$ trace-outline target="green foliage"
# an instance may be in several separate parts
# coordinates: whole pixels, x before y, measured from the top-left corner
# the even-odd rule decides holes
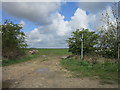
[[[21,31],[22,27],[20,24],[14,24],[12,21],[6,20],[5,21],[2,25],[2,31],[1,29],[2,35],[2,52],[3,58],[11,59],[15,59],[19,57],[20,56],[25,54],[23,50],[27,45],[26,46],[25,39],[25,34]]]
[[[83,46],[84,52],[85,54],[91,52],[95,50],[95,47],[94,47],[97,43],[98,35],[94,33],[96,32],[91,32],[87,29],[83,29],[81,30],[77,29],[76,31],[72,33],[71,37],[67,40],[69,47],[69,52],[72,52],[74,54],[80,54],[81,50],[81,45],[82,39],[81,35],[83,34],[83,41],[84,45]]]
[[[98,76],[98,78],[105,80],[109,80],[117,82],[118,78],[118,64],[116,63],[109,62],[99,63],[93,64],[87,61],[79,60],[75,60],[68,59],[64,60],[60,60],[62,61],[60,62],[63,67],[73,72],[75,74],[72,74],[76,77],[87,77],[85,76],[91,77]]]

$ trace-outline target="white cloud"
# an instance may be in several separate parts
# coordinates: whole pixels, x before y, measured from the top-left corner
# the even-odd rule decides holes
[[[98,2],[80,2],[78,5],[81,9],[86,10],[89,12],[95,13],[95,14],[99,12],[101,12],[106,9],[106,6],[111,6],[109,5],[113,6],[113,2],[101,2],[98,0]],[[103,0],[105,1],[107,0]]]
[[[63,17],[60,13],[56,13],[54,16],[53,22],[50,26],[49,24],[49,29],[50,27],[53,31],[54,29],[54,33],[55,31],[58,36],[62,36],[67,35],[65,34],[69,31],[70,27],[68,25],[69,22],[68,21],[64,21],[64,15]]]
[[[66,2],[119,2],[119,0],[43,0],[45,1],[41,0],[4,0],[1,2],[61,2],[59,1]]]
[[[78,29],[82,27],[85,28],[89,28],[89,16],[85,13],[87,12],[81,9],[79,7],[74,14],[74,16],[72,16],[70,21],[64,21],[64,16],[59,13],[58,12],[53,15],[54,18],[53,19],[51,24],[45,26],[41,26],[31,31],[26,33],[28,37],[28,43],[30,47],[67,47],[66,40],[69,36],[70,37],[71,32],[76,31],[74,30]]]
[[[104,24],[100,19],[102,18],[102,12],[97,13],[98,14],[91,14],[87,15],[85,10],[83,10],[79,8],[78,8],[74,14],[74,16],[72,16],[70,21],[66,21],[64,20],[64,16],[59,13],[58,12],[53,15],[54,19],[53,17],[52,23],[46,26],[41,26],[29,32],[27,32],[27,36],[29,36],[28,39],[28,43],[30,47],[67,47],[67,44],[65,40],[69,37],[70,37],[71,32],[75,31],[77,29],[81,28],[81,27],[90,29],[91,30],[93,29],[90,26],[91,24],[93,28],[95,24],[98,27]],[[111,19],[111,21],[114,21],[113,15],[110,7],[106,7],[108,8],[105,10],[104,9],[103,13],[105,13],[107,9],[109,15],[110,15]]]
[[[23,28],[26,24],[22,19],[19,24],[21,24],[21,25]]]
[[[2,3],[3,10],[7,11],[7,12],[13,16],[14,16],[18,18],[27,19],[33,22],[34,22],[38,23],[42,25],[51,23],[52,20],[51,15],[55,12],[60,8],[60,2],[55,2],[57,3],[53,2],[55,3],[49,2],[45,2],[47,3],[41,2],[11,2],[13,3],[7,2],[3,2],[5,3]]]
[[[92,26],[93,28],[95,24],[97,27],[101,25],[100,20],[102,18],[101,16],[101,12],[97,13],[98,14],[92,13],[88,14],[87,15],[86,10],[78,8],[75,12],[73,16],[72,16],[70,21],[65,21],[64,19],[65,17],[58,12],[58,10],[60,7],[60,3],[56,2],[58,3],[10,3],[4,3],[4,6],[3,6],[6,11],[12,15],[23,19],[27,19],[33,22],[38,23],[41,25],[37,27],[31,31],[27,32],[26,31],[26,36],[27,36],[26,40],[30,48],[31,47],[37,47],[35,48],[42,47],[67,47],[66,41],[65,40],[69,37],[70,37],[71,32],[75,31],[76,29],[85,28],[92,30],[94,29],[90,27]],[[107,10],[109,11],[110,15],[112,15],[111,10],[108,6]],[[21,21],[22,24],[25,25],[25,22],[23,21]]]
[[[72,29],[77,29],[82,27],[83,28],[89,28],[89,23],[88,25],[89,21],[88,18],[89,20],[89,18],[87,14],[86,15],[86,11],[79,8],[78,8],[74,14],[75,15],[71,17],[71,21],[69,22],[69,26],[70,25]]]
[[[31,31],[26,33],[27,37],[26,39],[27,41],[27,45],[28,43],[29,47],[38,47],[36,48],[45,47],[43,48],[48,47],[65,47],[66,45],[65,40],[64,42],[65,37],[63,37],[57,36],[55,32],[53,31],[50,33],[44,33],[46,32],[43,33],[41,29],[38,27],[39,28],[35,28],[35,29]]]
[[[119,0],[79,0],[79,2],[119,2]]]
[[[45,1],[41,0],[4,0],[1,2],[61,2],[63,0],[43,0]]]

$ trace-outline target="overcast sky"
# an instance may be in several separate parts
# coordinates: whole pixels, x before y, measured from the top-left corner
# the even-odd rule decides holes
[[[71,32],[75,31],[76,29],[85,28],[93,31],[97,29],[94,27],[99,27],[101,16],[102,18],[102,12],[104,12],[107,10],[111,16],[112,18],[113,16],[111,11],[111,7],[112,3],[104,2],[105,3],[95,2],[90,2],[92,3],[84,2],[86,3],[80,2],[5,2],[3,3],[2,4],[2,20],[9,19],[13,21],[15,23],[23,24],[23,32],[25,32],[26,36],[26,40],[29,47],[40,48],[52,48],[50,47],[59,48],[63,48],[67,47],[66,39],[71,36]]]

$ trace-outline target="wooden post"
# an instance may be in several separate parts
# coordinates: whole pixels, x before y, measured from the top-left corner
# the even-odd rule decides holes
[[[81,45],[81,60],[83,60],[83,33],[82,35],[81,42],[82,40]]]
[[[120,45],[118,43],[118,61],[120,58],[120,47],[119,49]]]

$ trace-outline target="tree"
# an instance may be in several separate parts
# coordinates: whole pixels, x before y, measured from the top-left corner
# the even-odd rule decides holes
[[[110,20],[111,18],[109,14],[108,13],[107,11],[105,14],[102,14],[103,16],[102,22],[103,21],[105,26],[102,26],[99,31],[99,45],[97,45],[101,48],[101,52],[99,52],[103,55],[101,56],[112,58],[116,58],[117,56],[118,42],[119,41],[118,38],[117,24],[115,21],[114,23]]]
[[[117,42],[118,40],[117,47],[117,58],[120,59],[120,18],[119,14],[120,10],[119,12],[120,8],[120,2],[116,2],[118,3],[114,3],[113,8],[112,6],[112,10],[115,20],[116,20],[117,28]]]
[[[21,31],[22,27],[22,25],[18,24],[14,24],[13,22],[9,20],[5,20],[5,21],[2,25],[2,31],[1,29],[2,35],[2,55],[4,58],[11,59],[15,59],[19,57],[20,56],[25,54],[23,50],[27,45],[25,42],[25,36],[24,32]]]
[[[82,37],[82,33],[84,35],[83,40],[84,46],[83,44],[84,54],[85,54],[89,53],[95,50],[95,45],[96,45],[98,40],[96,39],[98,39],[98,35],[94,32],[90,32],[88,29],[84,29],[80,30],[78,28],[75,32],[74,31],[69,39],[68,37],[67,43],[68,41],[69,51],[70,52],[71,52],[76,55],[80,55],[81,51],[81,47]]]

